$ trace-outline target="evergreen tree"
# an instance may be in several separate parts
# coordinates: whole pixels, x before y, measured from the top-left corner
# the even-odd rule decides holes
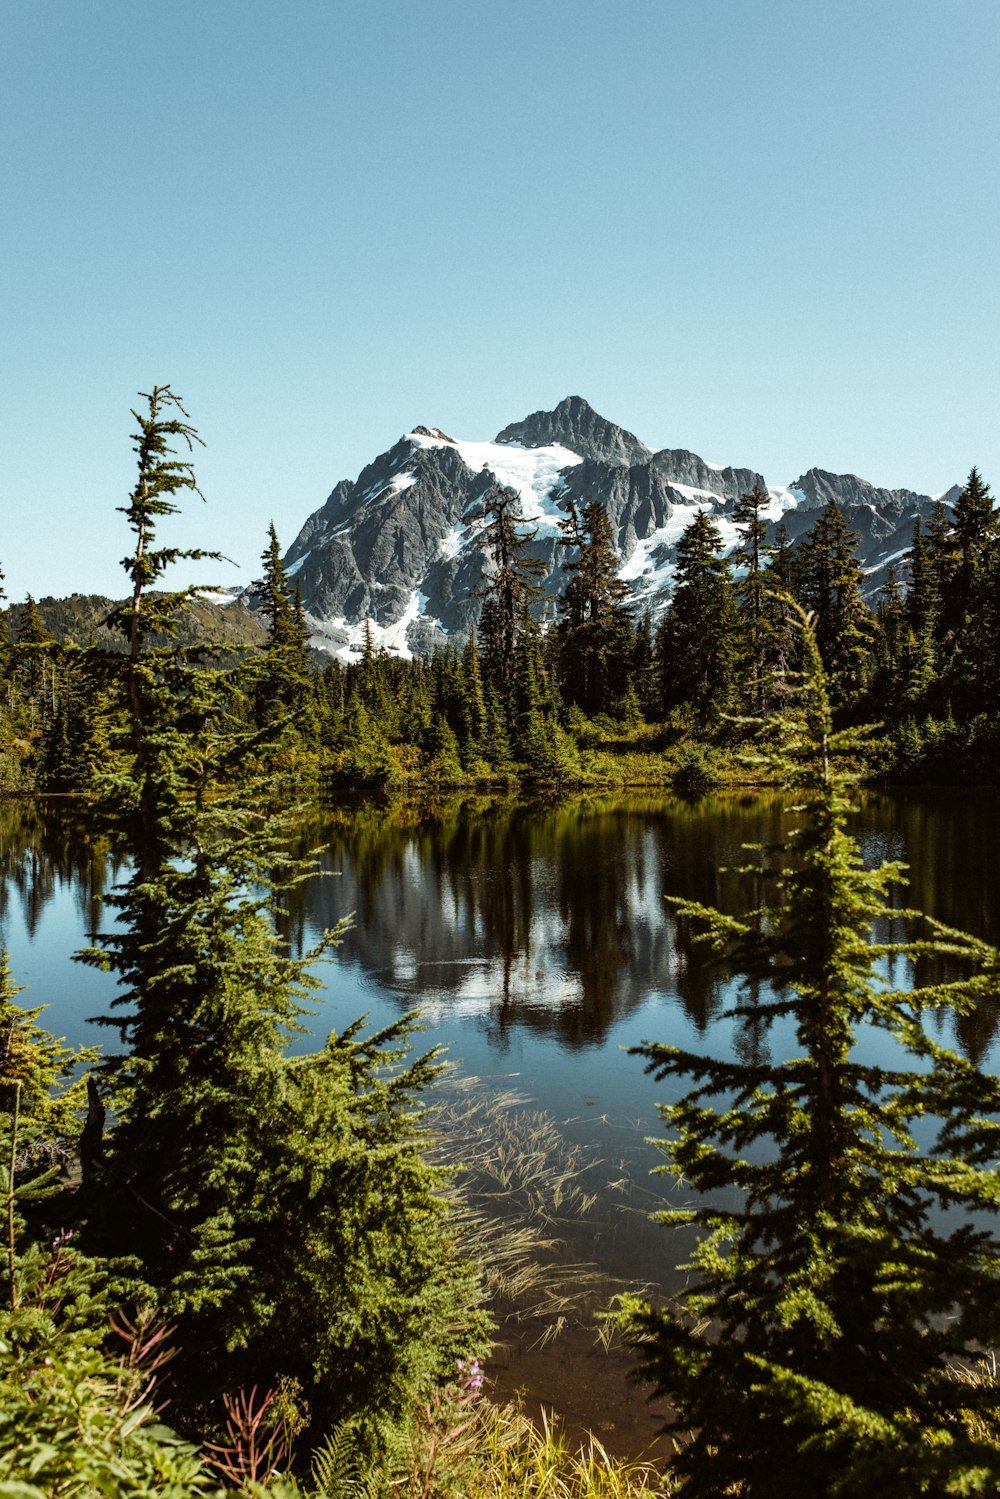
[[[744,697],[749,711],[758,717],[764,713],[766,686],[773,668],[772,610],[769,599],[766,572],[768,550],[766,546],[767,525],[761,514],[770,506],[771,497],[758,483],[751,491],[741,493],[735,502],[732,517],[740,538],[730,560],[742,572],[737,582],[741,631],[741,652],[744,668]]]
[[[633,639],[630,678],[633,685],[640,714],[648,720],[658,718],[661,708],[661,699],[654,646],[651,612],[647,608],[637,622]]]
[[[25,701],[30,727],[35,729],[52,720],[56,711],[56,682],[54,658],[54,638],[44,625],[35,600],[29,592],[22,606],[15,634],[14,664],[18,687]]]
[[[557,629],[561,681],[566,702],[577,704],[589,716],[612,711],[628,692],[632,633],[625,602],[629,595],[629,586],[618,577],[619,562],[605,505],[595,501],[586,505],[581,516],[571,504],[568,516],[560,524],[562,545],[576,549],[577,556],[563,565],[570,578],[559,601],[560,620]]]
[[[684,1495],[784,1499],[788,1494],[869,1496],[881,1489],[899,1499],[943,1493],[994,1494],[1000,1474],[1000,1452],[975,1436],[974,1413],[994,1397],[957,1382],[951,1364],[1000,1333],[1000,1241],[983,1215],[997,1213],[995,1158],[1000,1137],[998,1081],[929,1036],[924,1016],[943,1007],[958,1013],[978,994],[997,992],[997,954],[975,941],[896,908],[889,893],[902,877],[899,864],[868,870],[846,830],[849,778],[836,768],[838,753],[856,748],[857,736],[834,736],[826,676],[814,636],[802,616],[806,669],[800,704],[782,722],[783,762],[794,786],[801,821],[784,846],[775,903],[736,919],[692,902],[675,902],[681,914],[706,925],[706,940],[747,985],[731,1013],[767,1031],[782,1023],[795,1027],[795,1055],[787,1061],[716,1059],[653,1042],[638,1049],[657,1078],[688,1082],[687,1094],[660,1109],[669,1126],[668,1167],[702,1203],[660,1215],[667,1223],[701,1230],[684,1291],[663,1309],[633,1299],[627,1316],[644,1353],[643,1373],[675,1404],[680,1425],[695,1433],[675,1462]],[[981,968],[978,977],[902,992],[887,987],[881,965],[936,952]],[[891,1038],[893,1060],[863,1064],[853,1045],[862,1025]],[[917,1123],[933,1137],[918,1143]]]
[[[569,778],[576,767],[575,751],[566,733],[559,724],[554,686],[546,669],[538,626],[526,613],[518,630],[514,668],[512,734],[516,755],[528,779],[550,782]]]
[[[771,692],[780,698],[788,674],[800,664],[800,634],[796,626],[796,617],[792,602],[799,586],[799,572],[795,551],[784,522],[778,522],[765,567],[767,631],[772,660]]]
[[[263,666],[254,692],[258,723],[289,723],[302,728],[302,716],[309,690],[309,672],[306,650],[308,635],[304,622],[298,589],[293,593],[286,575],[273,522],[269,525],[268,542],[262,555],[263,575],[252,587],[267,623],[267,643]]]
[[[478,651],[475,626],[470,631],[462,656],[464,691],[460,708],[460,724],[459,737],[463,761],[467,766],[476,759],[487,755],[487,708]]]
[[[938,651],[937,629],[941,606],[938,573],[931,548],[924,535],[920,516],[915,519],[912,545],[906,559],[910,575],[910,585],[904,605],[905,617],[909,628],[905,644],[905,672],[904,695],[909,701],[923,696],[934,677]]]
[[[5,683],[8,677],[10,662],[10,649],[7,620],[2,611],[7,595],[4,586],[5,576],[1,567],[0,569],[0,683]]]
[[[1000,518],[995,510],[990,489],[974,467],[954,506],[954,537],[957,555],[948,621],[954,630],[948,670],[955,696],[962,700],[970,715],[996,696],[996,626],[998,622],[995,585],[1000,544]]]
[[[850,531],[835,500],[831,498],[801,544],[799,555],[800,578],[798,597],[804,607],[814,615],[816,639],[836,699],[843,702],[855,697],[865,685],[874,630],[872,615],[860,597],[861,567],[857,557],[858,533]]]
[[[736,649],[736,597],[728,562],[723,555],[721,533],[705,511],[700,511],[678,540],[675,590],[660,642],[663,700],[667,709],[687,703],[694,709],[702,726],[731,707],[735,689]]]
[[[284,852],[288,829],[253,810],[264,789],[248,786],[240,764],[246,749],[226,718],[231,674],[196,666],[183,653],[143,648],[144,630],[163,600],[146,600],[147,585],[179,551],[153,548],[155,520],[173,509],[169,496],[195,483],[189,466],[172,463],[168,441],[180,419],[164,415],[167,391],[159,387],[141,424],[139,476],[128,515],[143,544],[126,564],[138,582],[132,601],[115,618],[134,646],[123,662],[135,714],[130,726],[134,796],[132,877],[109,898],[120,922],[84,956],[118,975],[122,1053],[106,1062],[104,1080],[112,1120],[105,1160],[85,1195],[89,1240],[104,1253],[127,1258],[133,1297],[157,1304],[176,1324],[180,1351],[174,1408],[183,1412],[217,1391],[296,1380],[313,1409],[328,1418],[397,1413],[479,1335],[470,1275],[458,1259],[440,1196],[441,1177],[423,1160],[419,1096],[439,1067],[434,1054],[406,1061],[408,1019],[364,1040],[354,1024],[312,1056],[289,1058],[285,1050],[315,983],[308,966],[337,940],[333,931],[300,961],[291,959],[274,923],[281,885],[305,874]],[[197,436],[185,421],[179,435],[191,442]]]
[[[479,589],[483,602],[480,619],[480,644],[483,673],[503,702],[509,703],[513,687],[514,657],[519,624],[528,617],[541,592],[540,578],[545,572],[545,564],[526,550],[538,533],[525,529],[518,492],[494,483],[482,500],[482,525],[476,538],[489,559],[490,569]]]
[[[876,670],[872,690],[873,699],[879,703],[881,712],[895,713],[906,699],[909,682],[908,637],[905,606],[896,570],[889,566],[876,614],[878,631],[875,643]]]
[[[995,510],[990,488],[982,479],[977,469],[973,467],[954,507],[954,533],[958,551],[958,562],[956,580],[959,608],[966,617],[980,600],[981,588],[987,569],[989,556],[1000,535],[1000,521]]]

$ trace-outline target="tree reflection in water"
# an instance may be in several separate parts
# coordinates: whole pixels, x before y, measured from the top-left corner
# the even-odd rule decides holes
[[[747,861],[744,844],[778,842],[787,816],[782,795],[710,796],[692,804],[663,796],[622,793],[546,801],[460,795],[432,803],[345,801],[316,813],[298,829],[296,854],[324,844],[318,877],[288,893],[282,925],[294,951],[349,910],[356,917],[343,954],[401,1007],[422,1006],[433,1020],[476,1025],[500,1054],[519,1030],[577,1052],[607,1045],[617,1025],[651,998],[671,1007],[696,1036],[704,1037],[728,1004],[726,983],[663,898],[678,895],[736,913],[763,903],[762,876],[738,872]],[[863,794],[853,828],[870,863],[889,856],[911,860],[911,886],[901,899],[1000,945],[995,851],[1000,833],[1000,792],[937,791]],[[88,834],[81,810],[70,801],[9,801],[0,804],[0,922],[5,934],[16,906],[29,941],[35,940],[43,914],[58,890],[71,890],[80,928],[66,943],[81,947],[99,919],[101,893],[122,874],[105,843]],[[990,1005],[960,1020],[958,1042],[978,1062],[992,1043],[1000,1017]],[[944,958],[924,959],[917,979],[934,984],[951,976]],[[761,1044],[750,1016],[732,1040],[748,1056]]]

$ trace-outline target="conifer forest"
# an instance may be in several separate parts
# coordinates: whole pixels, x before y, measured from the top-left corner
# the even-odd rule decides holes
[[[562,523],[566,586],[547,599],[516,492],[495,484],[482,499],[480,617],[469,638],[410,661],[366,644],[348,663],[316,651],[273,524],[238,627],[175,578],[212,555],[184,536],[196,521],[198,429],[170,386],[155,386],[132,412],[136,481],[122,510],[123,586],[117,602],[8,600],[0,642],[0,792],[68,809],[122,871],[79,962],[111,976],[115,992],[96,1045],[73,1049],[57,1038],[6,952],[0,965],[0,1499],[211,1495],[428,1498],[677,1494],[699,1499],[1000,1494],[1000,1078],[950,1042],[947,1027],[1000,1000],[1000,954],[987,942],[907,905],[905,866],[865,859],[848,825],[859,785],[996,785],[1000,742],[1000,522],[988,485],[973,467],[952,510],[941,502],[877,597],[867,597],[854,536],[833,500],[796,544],[761,518],[769,497],[757,487],[737,501],[735,552],[703,512],[681,536],[672,602],[659,619],[634,608],[603,505],[569,508]],[[462,1125],[447,1133],[435,1104],[447,1062],[409,1014],[376,1028],[354,1017],[323,1038],[310,1035],[311,1003],[348,930],[346,919],[294,950],[280,918],[314,867],[295,851],[302,815],[323,798],[434,798],[454,787],[556,800],[570,790],[635,787],[683,796],[780,790],[793,814],[781,843],[744,851],[741,888],[756,894],[737,915],[706,900],[672,900],[699,962],[726,976],[732,1017],[751,1028],[756,1044],[716,1055],[649,1037],[632,1054],[661,1087],[661,1159],[685,1196],[657,1215],[659,1254],[681,1273],[668,1297],[635,1286],[603,1308],[603,1333],[633,1350],[633,1401],[660,1400],[668,1439],[634,1461],[571,1440],[488,1392],[504,1234],[464,1194]],[[768,1042],[778,1031],[794,1038],[790,1057]]]

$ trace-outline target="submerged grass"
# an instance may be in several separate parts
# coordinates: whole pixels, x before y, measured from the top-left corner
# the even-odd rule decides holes
[[[527,1107],[523,1097],[511,1089],[493,1093],[478,1077],[453,1081],[438,1101],[432,1123],[436,1139],[435,1158],[453,1169],[451,1192],[455,1218],[464,1249],[482,1265],[485,1295],[499,1322],[544,1322],[539,1336],[548,1341],[572,1318],[579,1320],[607,1281],[596,1266],[568,1256],[565,1233],[591,1213],[598,1195],[588,1188],[587,1176],[601,1164],[595,1155],[565,1140],[553,1116]]]
[[[673,1491],[669,1481],[651,1464],[640,1459],[624,1460],[611,1457],[594,1435],[578,1447],[573,1447],[559,1427],[545,1420],[539,1429],[512,1406],[494,1411],[481,1432],[478,1452],[483,1466],[465,1492],[472,1499],[572,1499],[647,1499]]]

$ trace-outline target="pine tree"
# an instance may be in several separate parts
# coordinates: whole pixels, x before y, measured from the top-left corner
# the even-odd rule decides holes
[[[460,707],[461,721],[459,736],[463,761],[466,765],[487,755],[487,708],[478,651],[475,627],[473,625],[462,654],[463,675],[465,689]]]
[[[841,703],[856,697],[866,684],[874,629],[872,614],[859,595],[862,571],[857,555],[858,533],[850,531],[835,500],[831,499],[800,545],[798,564],[801,572],[797,598],[815,617],[816,640],[836,699]]]
[[[990,488],[973,467],[954,507],[954,534],[957,556],[947,621],[953,631],[948,673],[955,698],[960,699],[971,714],[996,695],[996,627],[997,622],[995,581],[1000,543],[1000,518],[995,510]]]
[[[595,501],[586,505],[580,517],[572,505],[566,519],[560,522],[562,545],[576,549],[577,556],[563,565],[570,578],[559,601],[560,620],[557,629],[561,678],[566,702],[577,704],[588,716],[610,712],[628,691],[632,633],[625,602],[629,595],[629,586],[618,577],[619,562],[605,505]]]
[[[0,680],[6,680],[9,662],[9,638],[6,618],[0,618]],[[5,575],[0,567],[0,612],[7,598],[7,594],[4,587]]]
[[[766,546],[767,526],[761,515],[771,504],[770,495],[758,483],[751,491],[741,493],[735,502],[732,518],[740,537],[731,557],[732,563],[742,571],[737,583],[741,632],[741,652],[745,683],[743,694],[749,712],[760,717],[765,711],[766,685],[772,674],[774,651],[773,607],[769,597],[766,572],[768,550]]]
[[[34,599],[29,592],[21,608],[15,635],[13,662],[18,688],[24,699],[31,729],[40,728],[55,716],[56,704],[54,650],[55,644],[54,637],[44,624]]]
[[[84,957],[116,973],[121,991],[116,1006],[123,1050],[105,1064],[104,1083],[112,1121],[104,1163],[85,1192],[89,1242],[106,1254],[130,1258],[133,1297],[159,1306],[177,1325],[175,1410],[182,1413],[218,1391],[297,1380],[313,1410],[327,1417],[394,1415],[481,1333],[471,1275],[458,1258],[440,1196],[441,1176],[423,1160],[419,1098],[440,1065],[434,1053],[407,1061],[408,1018],[365,1040],[353,1025],[312,1056],[290,1058],[285,1053],[316,983],[309,966],[338,940],[335,930],[300,960],[291,959],[275,922],[281,887],[307,873],[286,855],[288,826],[254,810],[268,788],[250,785],[243,767],[246,735],[227,713],[232,675],[196,665],[183,653],[144,648],[145,629],[163,601],[146,599],[148,582],[182,551],[152,548],[155,520],[173,509],[169,496],[195,482],[189,466],[170,462],[168,441],[179,419],[164,416],[165,388],[159,387],[141,424],[140,471],[128,517],[143,544],[127,563],[138,583],[132,600],[115,618],[134,646],[122,664],[135,714],[130,725],[135,814],[131,820],[133,876],[108,899],[120,919]],[[181,439],[198,440],[185,421]]]
[[[509,704],[513,685],[515,651],[519,625],[528,616],[541,595],[540,577],[545,573],[545,564],[526,550],[538,533],[526,529],[517,490],[493,484],[482,500],[482,524],[477,536],[478,543],[489,559],[490,568],[479,589],[483,601],[480,619],[480,654],[484,676],[505,704]]]
[[[736,597],[728,562],[723,555],[721,533],[705,511],[700,512],[684,531],[677,544],[676,585],[661,639],[661,663],[663,699],[666,708],[690,704],[703,727],[732,706],[735,687],[736,649]]]
[[[876,619],[878,631],[875,641],[876,669],[872,689],[873,699],[880,704],[881,713],[895,713],[906,699],[909,682],[908,637],[905,606],[897,573],[890,565],[878,604]]]
[[[958,551],[957,583],[959,609],[967,616],[978,601],[980,585],[987,568],[987,559],[1000,534],[1000,521],[995,510],[990,489],[974,466],[954,506],[954,533]]]
[[[891,892],[903,873],[896,863],[869,870],[845,829],[851,780],[837,768],[838,755],[856,747],[857,736],[834,736],[826,673],[804,614],[800,620],[807,663],[800,704],[781,722],[782,754],[802,819],[782,849],[775,903],[736,919],[692,902],[674,902],[683,915],[705,925],[707,941],[746,985],[731,1013],[767,1031],[782,1022],[795,1028],[795,1055],[787,1061],[715,1059],[653,1042],[637,1049],[657,1078],[689,1085],[678,1102],[660,1108],[670,1130],[667,1168],[703,1201],[659,1216],[669,1224],[700,1229],[687,1284],[672,1306],[629,1303],[629,1325],[644,1354],[643,1373],[675,1403],[679,1425],[695,1433],[675,1462],[685,1496],[782,1499],[790,1494],[859,1496],[994,1493],[1000,1473],[1000,1452],[975,1434],[973,1414],[994,1396],[957,1382],[951,1364],[1000,1334],[1000,1243],[993,1228],[998,1199],[993,1164],[1000,1138],[998,1081],[932,1038],[923,1017],[946,1007],[959,1014],[978,995],[997,992],[997,953],[894,905]],[[881,965],[936,952],[969,966],[970,978],[907,992],[889,989]],[[863,1064],[853,1046],[861,1026],[880,1030],[892,1044],[891,1060]],[[934,1136],[918,1143],[917,1124]],[[759,873],[775,877],[772,860]]]
[[[254,595],[267,622],[267,644],[259,678],[254,691],[257,719],[260,724],[288,724],[301,729],[302,717],[309,691],[309,672],[306,650],[308,635],[304,624],[300,593],[290,588],[282,560],[276,531],[273,522],[269,526],[267,545],[262,553],[263,575],[253,586]]]
[[[518,631],[514,666],[512,736],[517,759],[521,762],[523,773],[530,780],[549,782],[570,779],[577,765],[574,747],[558,721],[555,690],[546,668],[538,626],[526,612]]]

